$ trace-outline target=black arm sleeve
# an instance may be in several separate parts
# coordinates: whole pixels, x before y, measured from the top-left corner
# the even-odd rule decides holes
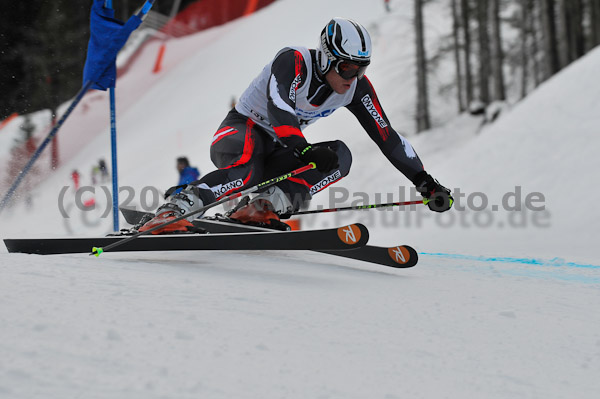
[[[357,86],[355,94],[352,101],[347,107],[355,116],[368,134],[392,164],[410,180],[413,181],[416,174],[424,170],[422,162],[409,142],[392,128],[389,121],[380,104],[374,89],[366,76],[357,81]]]
[[[299,121],[295,113],[296,90],[303,86],[306,82],[307,73],[307,69],[304,58],[301,53],[293,49],[284,49],[278,54],[273,62],[267,92],[268,101],[267,108],[269,121],[280,140],[290,147],[305,143],[306,141],[300,129]]]

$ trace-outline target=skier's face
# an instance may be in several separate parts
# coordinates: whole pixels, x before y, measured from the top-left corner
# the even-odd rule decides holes
[[[349,79],[344,79],[332,68],[325,76],[327,82],[335,92],[339,94],[343,94],[347,92],[350,88],[352,84],[357,78],[356,76]]]

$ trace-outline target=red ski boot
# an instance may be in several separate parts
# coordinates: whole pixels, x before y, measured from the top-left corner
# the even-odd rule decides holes
[[[194,228],[193,224],[185,219],[183,219],[176,222],[169,224],[162,228],[156,230],[150,233],[155,235],[162,234],[184,233],[191,232]],[[144,224],[138,231],[143,232],[151,229],[159,225],[163,224],[180,216],[176,211],[170,210],[165,210]]]
[[[169,197],[169,201],[158,208],[154,217],[141,226],[138,231],[143,232],[170,221],[183,215],[187,215],[200,209],[204,206],[215,201],[214,193],[208,188],[201,188],[189,185],[182,191]],[[151,232],[151,234],[165,234],[195,232],[195,228],[191,221],[198,217],[202,216],[203,213],[197,213],[183,219]]]
[[[257,199],[242,207],[230,215],[231,218],[246,224],[263,224],[268,225],[272,223],[272,221],[279,222],[280,220],[279,216],[274,212],[275,210],[271,202],[265,199]]]
[[[239,209],[236,209],[228,216],[232,219],[239,221],[240,223],[281,230],[288,230],[291,228],[285,223],[280,221],[279,214],[288,212],[292,209],[292,205],[283,191],[279,187],[275,186],[268,189],[261,193],[247,204],[240,203]]]

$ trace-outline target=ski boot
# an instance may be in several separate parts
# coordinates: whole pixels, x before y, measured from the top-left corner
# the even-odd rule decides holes
[[[291,212],[293,208],[292,204],[282,190],[279,187],[275,186],[269,188],[248,202],[247,198],[243,201],[227,215],[231,219],[244,224],[280,230],[290,230],[290,227],[285,223],[280,221],[280,214]]]
[[[140,226],[137,231],[143,232],[170,221],[183,215],[192,213],[209,204],[216,201],[214,195],[208,187],[200,187],[188,185],[185,189],[180,192],[169,197],[169,201],[158,208],[154,216],[149,220],[144,217],[136,227]],[[198,232],[195,227],[191,222],[196,218],[202,216],[203,212],[200,212],[151,232],[151,234],[164,234],[181,233]]]

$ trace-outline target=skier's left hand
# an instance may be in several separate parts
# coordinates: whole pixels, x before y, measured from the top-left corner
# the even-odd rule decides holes
[[[324,146],[313,146],[309,144],[302,144],[295,147],[294,155],[306,164],[313,162],[319,172],[328,172],[339,166],[339,162],[337,153],[328,147]]]
[[[427,205],[430,210],[437,212],[444,212],[448,210],[452,207],[454,200],[449,189],[443,186],[429,174],[424,171],[417,174],[413,181],[415,183],[416,189],[424,198],[423,203]]]

